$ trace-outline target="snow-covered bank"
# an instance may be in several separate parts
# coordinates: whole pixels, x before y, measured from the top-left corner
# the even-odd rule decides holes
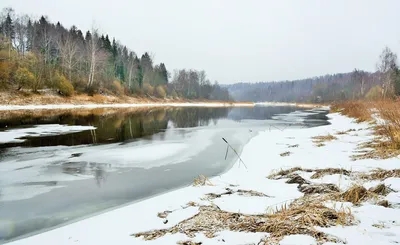
[[[287,184],[285,179],[276,180],[265,178],[276,170],[298,167],[314,169],[329,168],[329,167],[364,172],[377,168],[392,169],[398,168],[399,159],[375,160],[368,159],[351,162],[351,157],[357,149],[357,144],[370,140],[372,136],[367,124],[355,124],[352,119],[336,114],[330,114],[332,124],[327,126],[305,129],[268,130],[251,139],[245,147],[241,156],[247,168],[238,162],[231,170],[219,177],[211,179],[212,186],[188,187],[133,204],[44,233],[13,242],[18,245],[49,244],[175,244],[179,241],[187,240],[200,241],[204,244],[257,244],[267,233],[242,233],[230,231],[219,231],[216,237],[208,238],[200,233],[193,240],[182,233],[169,234],[148,242],[140,238],[135,238],[130,234],[156,229],[169,228],[198,213],[199,207],[185,206],[188,202],[195,202],[201,205],[215,204],[222,210],[247,214],[258,214],[277,209],[304,195],[298,189],[296,184]],[[339,205],[347,205],[359,223],[353,226],[343,227],[317,228],[337,237],[348,244],[392,244],[400,241],[400,210],[396,208],[400,198],[398,192],[392,192],[386,198],[394,208],[386,208],[370,203],[358,206],[347,203],[333,203]],[[334,183],[341,189],[345,190],[357,181],[348,176],[340,174],[326,175],[316,179],[311,178],[311,173],[299,171],[300,175],[308,181],[316,183]],[[280,244],[316,244],[315,238],[304,235],[292,235],[284,238]],[[333,134],[339,139],[324,143],[326,145],[318,148],[311,137]],[[234,193],[210,200],[203,197],[209,193],[225,193],[227,188],[234,189]],[[400,191],[399,178],[388,178],[384,182],[391,185],[394,190]],[[266,195],[256,196],[239,195],[238,189],[256,191]],[[158,218],[156,214],[166,210],[173,211],[165,218]],[[374,186],[381,182],[365,181],[359,184]],[[337,133],[355,129],[345,134]],[[10,225],[3,221],[0,225]],[[290,153],[281,156],[285,151]]]
[[[58,104],[36,105],[0,105],[0,111],[11,110],[35,110],[42,109],[40,110],[55,109],[81,109],[104,108],[119,108],[142,107],[252,107],[255,105],[252,103],[225,103],[209,102],[211,103],[206,102],[202,103],[192,102],[187,102],[185,103],[138,103],[134,104],[128,103],[99,104]]]

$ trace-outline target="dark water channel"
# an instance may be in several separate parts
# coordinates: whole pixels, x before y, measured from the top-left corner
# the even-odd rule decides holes
[[[273,129],[314,127],[328,124],[326,111],[308,110],[292,107],[274,106],[248,108],[189,108],[131,109],[109,110],[99,109],[88,111],[77,110],[65,112],[47,111],[42,113],[30,112],[14,114],[0,113],[0,243],[32,234],[119,206],[188,185],[197,175],[216,176],[229,169],[237,158],[231,151],[225,161],[226,144],[222,141],[222,137],[226,138],[233,147],[239,151],[260,130]]]

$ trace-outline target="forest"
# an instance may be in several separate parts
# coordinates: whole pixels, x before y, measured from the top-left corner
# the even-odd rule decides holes
[[[204,100],[231,100],[227,89],[219,86],[217,82],[211,83],[204,71],[182,69],[173,71],[172,76],[164,63],[154,64],[153,57],[149,52],[139,55],[122,43],[106,34],[101,33],[94,28],[85,32],[74,26],[66,28],[59,22],[53,23],[45,16],[35,19],[25,15],[17,15],[13,9],[7,8],[0,13],[0,89],[4,91],[30,91],[38,93],[47,90],[53,91],[63,96],[70,96],[81,93],[123,96],[127,95],[166,98],[178,98]]]
[[[373,100],[394,97],[400,95],[400,71],[397,62],[397,55],[391,51],[387,46],[383,51],[376,66],[377,70],[374,72],[369,72],[356,69],[352,72],[346,73],[341,73],[291,81],[267,82],[249,83],[243,82],[227,86],[231,95],[235,100],[242,101],[251,101],[258,102],[262,101],[283,102],[305,102],[320,103],[362,99]]]

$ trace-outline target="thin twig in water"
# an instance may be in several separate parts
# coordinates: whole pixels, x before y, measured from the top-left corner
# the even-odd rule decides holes
[[[228,146],[229,147],[232,149],[237,156],[241,163],[243,163],[243,164],[247,170],[247,167],[244,162],[240,157],[240,156],[237,152],[228,142],[225,138],[222,138],[223,140]]]

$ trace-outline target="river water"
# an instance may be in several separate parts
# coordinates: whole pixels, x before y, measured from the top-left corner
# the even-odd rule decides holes
[[[231,146],[240,152],[245,144],[261,130],[283,130],[288,127],[295,128],[314,127],[328,124],[325,110],[309,110],[293,107],[256,106],[239,108],[164,108],[72,110],[68,111],[42,111],[0,112],[0,243],[9,241],[31,235],[124,205],[137,201],[190,184],[197,175],[216,176],[231,168],[238,158],[233,151],[226,152],[227,145],[222,139],[226,139]]]

